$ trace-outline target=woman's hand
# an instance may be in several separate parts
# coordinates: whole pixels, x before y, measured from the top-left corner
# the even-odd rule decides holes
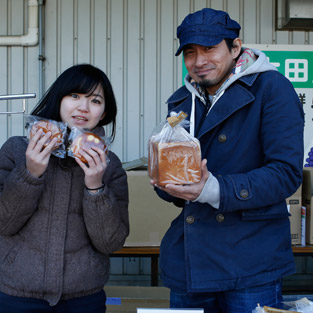
[[[48,165],[51,153],[57,141],[57,138],[53,138],[49,143],[51,132],[49,132],[43,135],[43,130],[39,129],[29,142],[26,152],[26,167],[30,174],[37,178],[41,176],[45,171]]]
[[[102,179],[107,166],[106,156],[104,151],[99,148],[95,147],[91,149],[84,149],[83,147],[80,153],[85,159],[88,163],[88,165],[83,162],[78,158],[76,157],[76,161],[80,166],[83,170],[85,174],[85,185],[87,188],[94,189],[98,188],[102,186]]]

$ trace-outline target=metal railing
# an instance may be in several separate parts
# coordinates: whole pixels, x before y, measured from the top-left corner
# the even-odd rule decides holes
[[[28,94],[23,94],[5,95],[0,95],[0,100],[11,100],[22,99],[22,110],[20,111],[6,111],[4,112],[0,111],[0,114],[18,114],[25,113],[26,107],[26,99],[33,98],[37,97],[35,93],[30,93]]]

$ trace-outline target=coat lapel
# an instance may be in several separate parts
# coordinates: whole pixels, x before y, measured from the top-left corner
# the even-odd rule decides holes
[[[239,84],[236,84],[229,87],[225,92],[217,101],[212,108],[206,117],[203,124],[199,131],[198,139],[199,138],[214,128],[221,123],[235,112],[245,106],[254,101],[255,98],[253,94],[245,88]]]

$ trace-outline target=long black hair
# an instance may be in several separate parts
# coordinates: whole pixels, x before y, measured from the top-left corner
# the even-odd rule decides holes
[[[61,121],[60,110],[60,105],[63,98],[73,93],[88,94],[92,94],[94,90],[98,87],[98,85],[102,86],[104,92],[105,108],[105,117],[95,126],[103,126],[112,123],[111,139],[114,140],[116,128],[116,120],[117,108],[114,93],[110,81],[104,72],[98,68],[89,64],[79,64],[71,67],[64,71],[54,82],[30,114],[33,115],[57,121]]]

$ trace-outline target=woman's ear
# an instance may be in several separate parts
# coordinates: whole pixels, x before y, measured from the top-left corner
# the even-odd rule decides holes
[[[239,38],[235,38],[233,41],[232,53],[233,59],[236,59],[239,55],[241,51],[242,43],[241,39]]]

